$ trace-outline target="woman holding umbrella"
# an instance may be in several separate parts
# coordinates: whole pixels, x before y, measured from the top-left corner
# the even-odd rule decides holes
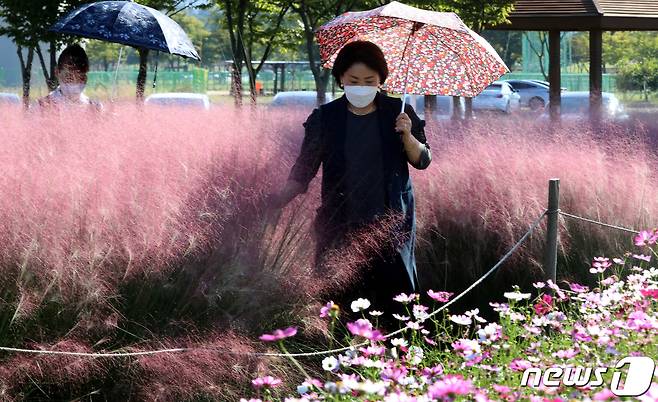
[[[391,212],[403,215],[403,223],[396,226],[401,233],[391,234],[394,239],[405,239],[395,244],[393,252],[385,253],[370,265],[368,275],[357,290],[372,300],[376,308],[384,309],[387,313],[394,312],[393,297],[402,292],[412,292],[417,286],[414,250],[415,236],[414,198],[408,165],[418,169],[426,169],[431,161],[431,153],[424,134],[424,123],[408,104],[401,114],[401,99],[389,97],[379,92],[388,75],[388,66],[382,50],[370,41],[354,41],[344,46],[339,52],[333,65],[332,74],[338,85],[345,90],[345,95],[313,111],[304,124],[305,136],[300,153],[283,189],[270,198],[274,207],[283,207],[299,194],[304,193],[322,164],[322,204],[315,222],[317,241],[316,261],[320,264],[327,252],[344,244],[348,234],[374,223]]]

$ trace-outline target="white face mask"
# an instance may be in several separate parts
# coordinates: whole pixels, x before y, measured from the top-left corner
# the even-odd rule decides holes
[[[344,85],[344,91],[346,96],[348,100],[354,107],[361,108],[368,106],[374,99],[378,91],[378,87],[374,86],[352,86]]]
[[[73,84],[65,83],[60,84],[60,89],[63,95],[71,99],[78,99],[84,90],[86,85],[81,83]]]

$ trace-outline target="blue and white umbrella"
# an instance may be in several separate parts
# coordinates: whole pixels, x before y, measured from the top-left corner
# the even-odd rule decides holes
[[[109,42],[116,43],[173,54],[197,60],[201,60],[191,41],[183,29],[168,16],[152,8],[129,1],[102,1],[84,5],[70,12],[56,23],[50,30],[54,32],[79,36]]]

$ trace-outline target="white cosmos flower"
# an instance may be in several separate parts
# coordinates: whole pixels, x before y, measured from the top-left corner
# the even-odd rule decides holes
[[[517,301],[525,299],[529,299],[532,295],[529,293],[521,293],[517,291],[513,292],[505,292],[504,295],[507,299],[513,300]]]
[[[371,304],[369,300],[363,298],[359,298],[351,303],[351,308],[353,312],[357,312],[365,310],[369,308]]]
[[[410,317],[402,315],[395,314],[391,315],[396,319],[400,321],[407,321],[411,318]]]
[[[382,311],[381,311],[374,310],[369,312],[370,315],[376,317],[380,316],[384,314]]]
[[[460,325],[469,325],[473,322],[472,321],[471,317],[464,315],[452,315],[449,317],[450,321],[454,322]]]
[[[339,361],[334,356],[330,356],[325,358],[322,362],[322,366],[325,371],[329,371],[332,372],[338,369],[339,367]]]
[[[402,338],[395,338],[391,340],[391,344],[394,346],[400,347],[404,347],[408,346],[408,343],[406,339]]]

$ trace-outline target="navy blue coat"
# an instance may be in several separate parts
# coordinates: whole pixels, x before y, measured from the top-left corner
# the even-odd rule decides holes
[[[345,191],[342,185],[345,168],[345,143],[348,100],[343,96],[314,110],[304,124],[305,134],[300,153],[292,169],[289,179],[296,181],[304,186],[304,192],[322,165],[322,204],[318,211],[315,224],[318,237],[319,253],[337,244],[346,233],[344,222]],[[401,100],[378,93],[375,99],[382,141],[382,153],[385,183],[386,206],[393,211],[404,215],[404,222],[399,226],[400,234],[395,237],[405,239],[395,246],[403,262],[412,285],[416,287],[415,239],[416,227],[414,196],[408,167],[409,163],[400,134],[395,131],[395,122],[401,108]],[[429,149],[424,132],[425,122],[418,117],[410,105],[405,105],[405,112],[412,121],[412,135]],[[415,168],[426,169],[431,161],[428,151]]]

